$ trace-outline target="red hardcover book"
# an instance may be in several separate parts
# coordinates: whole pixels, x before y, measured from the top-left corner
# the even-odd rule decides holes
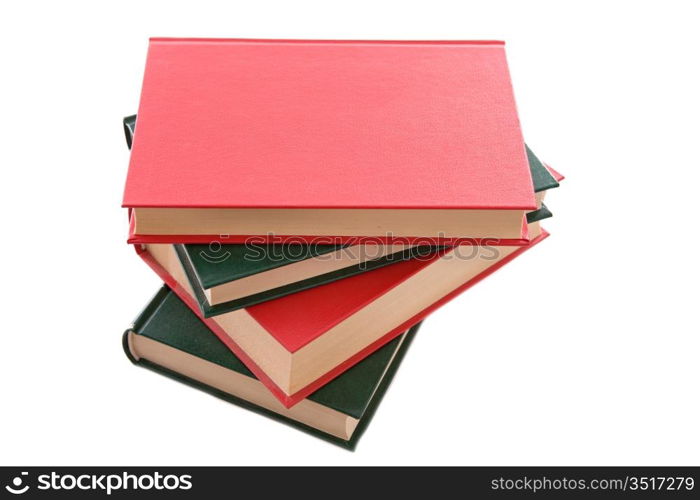
[[[246,308],[202,320],[255,374],[285,406],[290,407],[407,329],[424,319],[429,313],[545,238],[547,234],[535,223],[530,226],[532,239],[527,246],[476,247],[459,246],[448,248],[437,254],[398,263]],[[201,319],[201,312],[173,245],[165,244],[135,245],[139,254]]]
[[[536,209],[531,178],[502,42],[415,42],[164,39],[155,37],[150,43],[123,205],[131,209],[133,242],[204,242],[229,234],[228,242],[240,242],[251,236],[290,238],[326,236],[382,242],[436,238],[446,243],[471,243],[490,239],[492,244],[525,245],[528,236],[523,231],[524,213]]]
[[[561,174],[548,164],[545,164],[545,166],[550,172],[557,182],[560,182],[565,179],[564,175]]]

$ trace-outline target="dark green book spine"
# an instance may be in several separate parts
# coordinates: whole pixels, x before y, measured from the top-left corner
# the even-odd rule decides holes
[[[541,208],[535,211],[526,214],[527,223],[529,224],[543,220],[549,218],[553,216],[552,212],[543,204],[542,204]]]
[[[137,115],[131,115],[123,118],[123,127],[125,135],[126,142],[129,149],[131,149],[132,146],[135,129]]]
[[[526,150],[532,178],[534,190],[536,193],[542,191],[559,187],[558,182],[537,156],[533,152],[526,144]]]

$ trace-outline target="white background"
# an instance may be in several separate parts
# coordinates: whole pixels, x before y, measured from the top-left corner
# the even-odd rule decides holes
[[[402,2],[127,1],[112,2],[4,2],[0,8],[0,149],[2,221],[2,335],[0,355],[0,462],[4,464],[141,464],[146,465],[233,464],[700,464],[700,379],[698,326],[699,138],[698,16],[690,2],[586,2],[575,8],[568,2]],[[129,364],[120,348],[121,333],[159,286],[158,280],[126,244],[126,214],[120,205],[128,158],[120,118],[136,111],[148,36],[422,39],[505,39],[525,138],[537,154],[568,177],[547,200],[556,217],[545,224],[552,237],[431,316],[425,323],[374,420],[353,454]]]

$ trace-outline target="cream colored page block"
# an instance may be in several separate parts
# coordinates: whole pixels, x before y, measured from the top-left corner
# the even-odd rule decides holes
[[[241,309],[219,315],[211,319],[221,327],[224,331],[256,364],[275,384],[288,394],[290,378],[291,358],[290,353],[260,325],[252,319],[245,310]],[[183,288],[194,300],[194,294],[173,245],[167,244],[150,244],[145,246],[151,255]]]
[[[408,237],[417,236],[457,238],[461,237],[480,238],[520,238],[524,210],[484,210],[404,209],[400,210],[344,209],[242,209],[190,208],[134,208],[136,234],[153,235],[182,234],[199,235],[229,234],[238,235],[261,235],[270,233],[279,235],[362,236],[383,237],[390,235],[397,237]]]
[[[180,261],[172,244],[146,244],[146,249],[151,255],[157,263],[161,265],[187,292],[192,298],[196,297]]]
[[[255,379],[246,376],[143,336],[131,333],[129,337],[129,344],[136,358],[143,358],[212,387],[281,415],[345,440],[349,439],[357,426],[358,420],[309,400],[303,400],[290,409],[285,408],[269,391],[262,383]]]
[[[212,318],[224,331],[256,364],[280,389],[288,395],[294,394],[290,389],[291,365],[291,353],[284,348],[275,338],[247,313],[245,309],[242,309],[218,315]]]
[[[499,258],[488,260],[484,258],[461,259],[454,256],[453,250],[420,271],[341,323],[331,329],[293,354],[290,391],[294,393],[343,362],[353,354],[360,351],[417,313],[433,304],[449,293],[518,249],[520,247],[490,247],[499,252]],[[479,257],[488,257],[492,255],[491,250],[480,248]]]

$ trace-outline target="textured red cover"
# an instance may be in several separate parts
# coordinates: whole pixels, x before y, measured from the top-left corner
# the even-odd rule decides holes
[[[259,322],[286,348],[291,351],[298,349],[330,327],[345,318],[380,294],[380,290],[386,290],[397,285],[430,261],[406,261],[332,283],[270,301],[246,309]],[[389,341],[422,320],[433,311],[547,237],[548,233],[544,231],[541,235],[445,296],[434,304],[408,319],[379,339],[303,389],[292,395],[285,394],[231,339],[211,318],[202,318],[197,302],[147,253],[136,244],[137,252],[173,290],[248,367],[287,408],[292,406]]]
[[[563,175],[557,171],[549,165],[545,163],[545,166],[549,171],[558,183],[565,179],[564,175]]]
[[[247,312],[261,325],[289,352],[295,352],[386,293],[441,257],[441,253],[436,253],[428,258],[408,260],[356,275],[245,308]]]
[[[343,208],[373,208],[536,209],[531,179],[502,42],[441,42],[152,39],[150,43],[123,204],[128,207]]]

